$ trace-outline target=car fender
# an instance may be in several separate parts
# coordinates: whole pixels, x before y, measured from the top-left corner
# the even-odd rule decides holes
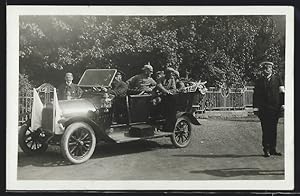
[[[190,113],[186,112],[178,112],[176,115],[177,120],[179,117],[183,117],[184,116],[188,118],[191,122],[192,124],[197,125],[201,125],[199,121]]]
[[[90,125],[95,132],[96,138],[102,140],[106,141],[107,142],[114,142],[114,140],[113,140],[105,133],[104,128],[101,128],[97,123],[90,119],[85,117],[72,117],[68,119],[67,119],[62,123],[65,128],[66,128],[71,124],[75,122],[84,122]]]

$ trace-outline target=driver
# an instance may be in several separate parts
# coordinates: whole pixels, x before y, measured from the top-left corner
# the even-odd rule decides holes
[[[127,119],[126,104],[125,99],[126,93],[127,95],[128,85],[122,79],[122,74],[119,70],[116,74],[114,79],[112,83],[112,88],[106,91],[109,93],[115,96],[114,101],[113,107],[114,119],[117,123],[126,123]]]
[[[114,96],[121,97],[125,97],[128,89],[128,87],[127,83],[125,83],[122,79],[122,75],[120,71],[119,70],[116,74],[114,79],[112,83],[112,89],[109,89],[108,92],[109,94],[113,94]]]
[[[137,75],[134,76],[127,80],[127,83],[129,87],[130,91],[132,91],[140,93],[142,92],[151,93],[152,91],[156,86],[156,82],[154,80],[151,76],[153,73],[153,67],[149,64],[145,64],[142,69],[143,71],[141,74]]]

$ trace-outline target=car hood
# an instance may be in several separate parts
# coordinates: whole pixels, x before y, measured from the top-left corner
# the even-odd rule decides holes
[[[84,99],[76,99],[74,100],[60,100],[59,103],[60,108],[63,116],[67,116],[75,114],[79,115],[80,114],[85,115],[90,111],[96,111],[96,109],[94,105],[91,101],[92,100]]]

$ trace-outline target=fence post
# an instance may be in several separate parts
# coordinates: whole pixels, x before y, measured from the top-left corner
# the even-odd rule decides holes
[[[246,91],[246,87],[245,87],[241,90],[243,103],[243,108],[247,107],[246,106],[246,94],[245,96]]]

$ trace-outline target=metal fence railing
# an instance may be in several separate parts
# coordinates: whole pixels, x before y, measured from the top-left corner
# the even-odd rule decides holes
[[[194,102],[194,106],[193,106],[195,111],[201,111],[208,110],[206,111],[221,110],[242,110],[246,108],[247,107],[252,107],[253,101],[253,97],[254,87],[252,86],[247,86],[244,88],[238,88],[222,89],[213,87],[209,87],[208,90],[202,100],[201,100]]]
[[[206,93],[206,95],[203,100],[204,104],[205,104],[206,110],[238,110],[243,109],[246,107],[250,107],[252,106],[253,94],[253,87],[247,87],[243,88],[232,88],[228,89],[225,93],[222,89],[209,88],[209,89]]]
[[[30,114],[32,109],[33,99],[33,90],[31,90],[23,93],[19,93],[19,110],[18,123],[21,124],[27,120],[28,118],[28,114]],[[53,101],[53,91],[54,87],[50,84],[48,83],[44,83],[46,84],[43,84],[36,89],[43,104],[49,103],[52,99]]]
[[[244,88],[231,88],[226,90],[222,89],[218,89],[213,87],[209,87],[208,90],[202,99],[194,100],[193,106],[194,110],[202,112],[206,110],[208,111],[219,110],[219,111],[224,110],[242,110],[248,107],[252,107],[253,102],[253,98],[254,86],[247,86]],[[26,114],[28,114],[31,112],[33,99],[33,91],[29,91],[23,94],[19,94],[19,123],[22,123],[26,121],[28,117]],[[46,83],[37,88],[37,91],[43,103],[49,103],[53,98],[53,89],[54,87],[50,84]]]
[[[28,118],[29,117],[25,114],[29,114],[30,113],[32,109],[33,97],[33,92],[32,90],[25,93],[19,94],[19,114],[18,119],[19,123],[21,123],[25,122]]]

